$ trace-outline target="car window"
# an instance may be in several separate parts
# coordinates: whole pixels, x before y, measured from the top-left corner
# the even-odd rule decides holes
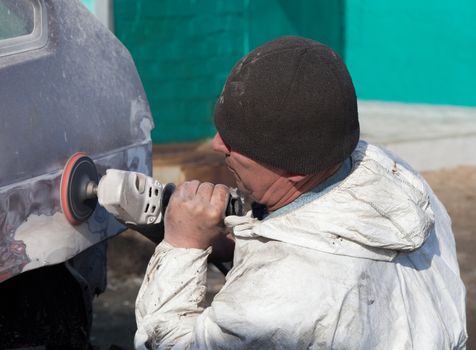
[[[46,43],[47,37],[46,32],[47,28],[46,15],[46,11],[44,7],[43,0],[0,0],[0,56],[16,53],[41,47]]]
[[[34,7],[30,0],[0,0],[0,40],[2,40],[30,34],[33,32],[34,26]]]

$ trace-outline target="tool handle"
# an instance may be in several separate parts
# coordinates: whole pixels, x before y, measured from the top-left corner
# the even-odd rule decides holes
[[[230,193],[228,200],[227,206],[225,212],[225,216],[235,215],[239,216],[243,216],[243,206],[240,198],[235,198]],[[162,195],[162,214],[165,215],[165,211],[168,205],[171,196],[175,190],[176,186],[172,183],[167,183],[164,188]]]

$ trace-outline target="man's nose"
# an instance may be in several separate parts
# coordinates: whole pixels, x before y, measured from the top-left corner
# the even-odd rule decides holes
[[[226,145],[218,132],[217,132],[214,137],[212,141],[212,146],[214,151],[220,152],[225,154],[229,154],[229,149]]]

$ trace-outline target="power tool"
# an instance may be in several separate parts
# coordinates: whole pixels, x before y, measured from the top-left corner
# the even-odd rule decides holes
[[[151,177],[141,173],[114,169],[108,169],[105,175],[99,179],[96,167],[92,159],[82,152],[78,152],[69,158],[63,172],[60,185],[60,201],[63,212],[67,220],[73,225],[77,225],[86,221],[94,211],[98,203],[120,221],[131,227],[145,228],[149,226],[161,224],[171,195],[175,189],[175,185],[170,183],[165,185]],[[230,193],[225,215],[242,215],[242,200],[234,193]]]

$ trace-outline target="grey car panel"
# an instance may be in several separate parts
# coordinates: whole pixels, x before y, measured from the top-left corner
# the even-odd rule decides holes
[[[10,45],[12,38],[0,40],[0,277],[1,281],[27,270],[67,260],[92,245],[120,232],[125,228],[100,207],[85,224],[73,227],[63,217],[59,203],[59,184],[63,168],[68,157],[79,151],[85,152],[96,162],[100,175],[108,168],[115,168],[138,171],[151,175],[151,143],[150,134],[153,124],[145,94],[134,64],[128,52],[109,30],[102,26],[79,1],[47,0],[30,0],[37,5],[44,22],[36,23],[43,30],[34,40],[9,52],[5,48]],[[42,43],[41,33],[48,36]]]

